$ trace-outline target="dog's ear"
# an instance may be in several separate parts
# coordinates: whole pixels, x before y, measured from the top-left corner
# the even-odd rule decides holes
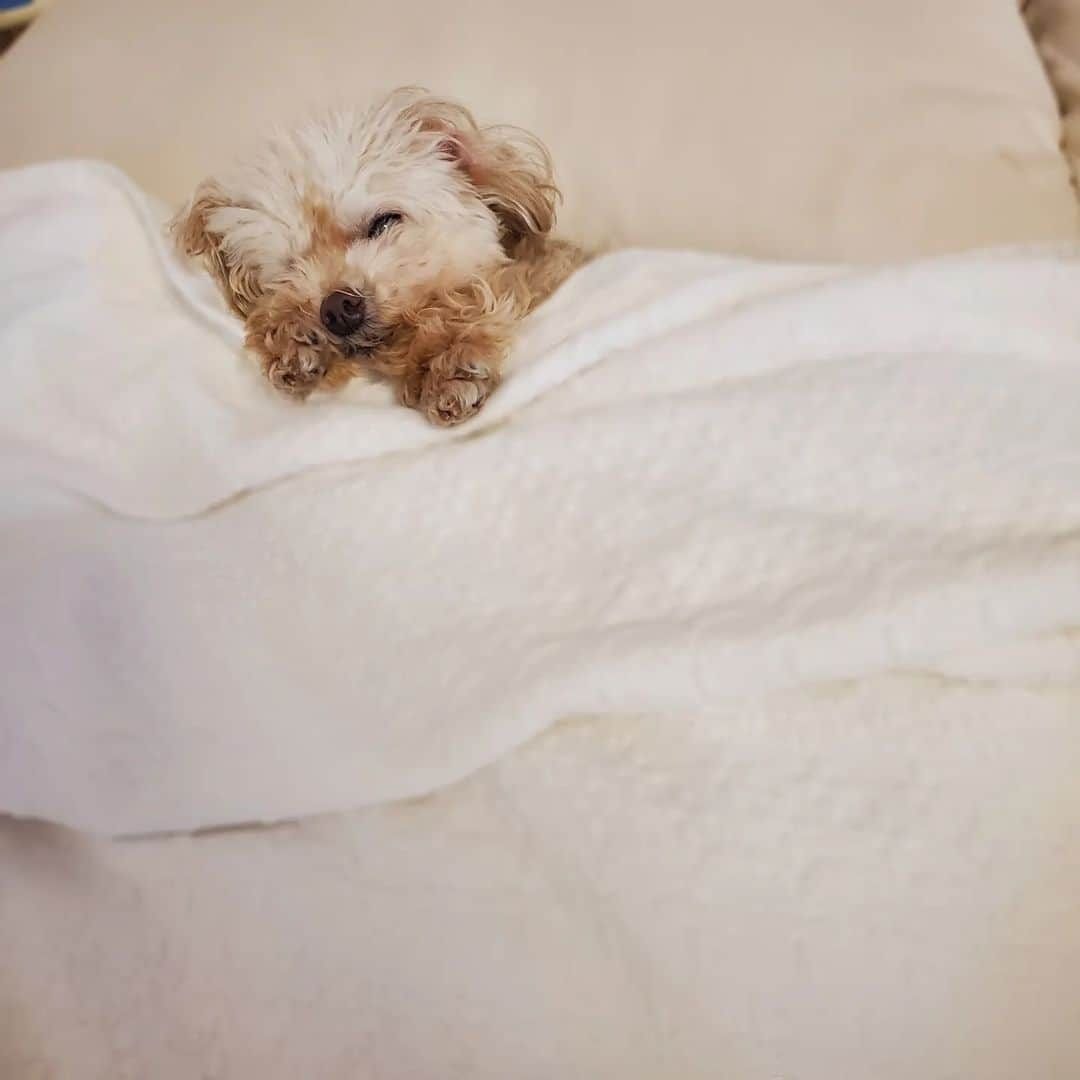
[[[179,249],[189,257],[200,257],[207,269],[216,280],[224,298],[234,312],[243,318],[249,313],[261,290],[253,273],[228,252],[220,225],[215,229],[214,217],[218,211],[237,206],[216,181],[208,180],[200,184],[189,203],[176,214],[168,225]]]
[[[480,196],[493,210],[500,221],[504,246],[511,252],[523,238],[549,233],[555,225],[556,209],[560,194],[554,182],[550,156],[542,143],[528,132],[513,127],[489,127],[484,129],[456,130],[446,134],[439,144],[440,153],[457,163],[463,170]]]
[[[454,162],[464,173],[482,199],[488,204],[499,219],[504,247],[511,253],[523,239],[548,233],[554,227],[560,193],[554,182],[551,156],[541,141],[526,131],[509,126],[479,127],[468,110],[456,104],[429,97],[420,97],[407,107],[421,130],[439,135],[437,148],[440,155]]]

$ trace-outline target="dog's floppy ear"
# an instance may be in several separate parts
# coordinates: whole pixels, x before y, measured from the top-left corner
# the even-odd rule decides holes
[[[525,238],[549,233],[554,226],[560,193],[554,182],[551,157],[541,141],[524,130],[507,126],[479,127],[468,110],[454,103],[423,95],[406,107],[422,131],[439,134],[438,153],[459,166],[480,196],[492,209],[500,221],[503,245],[510,253]]]
[[[191,257],[201,257],[207,269],[216,280],[226,301],[236,314],[245,318],[261,291],[253,274],[227,252],[222,233],[214,228],[213,219],[216,211],[235,206],[222,187],[214,181],[206,180],[199,185],[191,200],[168,224],[179,250]]]

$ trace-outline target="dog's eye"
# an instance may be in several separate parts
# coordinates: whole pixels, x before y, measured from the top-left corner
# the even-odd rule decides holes
[[[402,214],[394,212],[388,212],[377,215],[372,221],[367,230],[367,239],[375,239],[385,233],[388,229],[402,220]]]

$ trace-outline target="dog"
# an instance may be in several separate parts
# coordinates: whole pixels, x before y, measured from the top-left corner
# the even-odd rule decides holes
[[[249,161],[201,184],[170,225],[180,250],[203,260],[231,309],[246,322],[246,341],[274,388],[301,400],[316,389],[335,389],[361,373],[390,379],[399,400],[439,425],[457,424],[476,414],[496,387],[518,323],[586,260],[580,247],[552,236],[560,194],[554,182],[551,157],[539,139],[516,127],[480,127],[465,107],[415,88],[401,88],[364,110],[340,109],[268,140]]]

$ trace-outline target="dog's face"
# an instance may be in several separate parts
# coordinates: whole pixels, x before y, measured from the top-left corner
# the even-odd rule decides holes
[[[203,258],[233,310],[247,321],[247,342],[261,357],[268,376],[282,390],[303,395],[324,377],[356,372],[405,331],[414,312],[443,294],[482,279],[508,262],[522,239],[551,229],[556,197],[548,155],[539,142],[518,129],[479,129],[466,109],[413,90],[401,90],[362,114],[343,110],[300,130],[275,137],[248,164],[202,184],[172,225],[182,249]]]

